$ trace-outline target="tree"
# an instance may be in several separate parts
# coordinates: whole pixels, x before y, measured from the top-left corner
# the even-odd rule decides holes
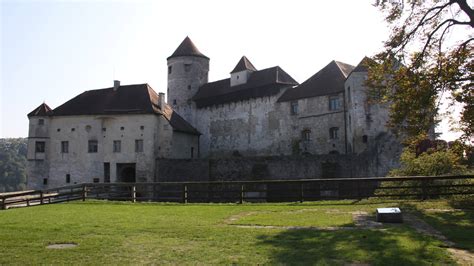
[[[384,50],[374,57],[374,61],[369,66],[369,76],[367,82],[373,94],[377,95],[374,100],[390,103],[390,114],[389,125],[396,133],[400,133],[409,138],[427,134],[434,123],[439,111],[439,106],[442,98],[447,98],[450,105],[459,105],[463,107],[458,127],[463,133],[463,140],[470,140],[474,133],[474,111],[473,74],[474,66],[473,55],[474,9],[464,0],[378,0],[375,4],[385,15],[385,19],[391,27],[391,36],[384,44]]]
[[[27,146],[26,139],[18,138],[20,139],[0,139],[0,192],[9,191],[13,191],[24,190],[26,187],[26,160]]]

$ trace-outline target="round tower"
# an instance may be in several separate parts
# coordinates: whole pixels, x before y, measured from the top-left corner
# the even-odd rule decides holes
[[[189,38],[187,36],[171,56],[167,58],[168,74],[167,103],[173,107],[173,109],[186,119],[189,123],[194,124],[193,117],[195,105],[191,98],[197,93],[200,86],[208,82],[209,62],[209,58],[200,52]]]

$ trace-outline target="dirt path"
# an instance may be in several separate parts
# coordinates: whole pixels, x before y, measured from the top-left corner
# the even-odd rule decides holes
[[[418,232],[424,234],[429,235],[438,239],[444,243],[448,247],[447,249],[451,254],[455,261],[461,265],[474,265],[474,254],[466,250],[456,248],[454,242],[448,240],[443,234],[421,219],[410,213],[406,213],[404,216],[404,221]]]

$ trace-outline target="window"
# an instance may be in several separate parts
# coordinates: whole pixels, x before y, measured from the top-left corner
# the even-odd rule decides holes
[[[61,153],[68,153],[68,148],[69,147],[68,143],[69,145],[68,141],[62,141],[61,144]]]
[[[43,178],[43,185],[47,185],[48,183],[48,179],[47,178]]]
[[[190,72],[191,68],[191,64],[184,64],[185,73],[186,72]]]
[[[194,158],[194,147],[191,147],[191,158]]]
[[[176,105],[177,104],[177,100],[175,99],[173,99],[173,105]]]
[[[98,151],[98,141],[96,140],[89,140],[88,143],[88,152],[91,153],[97,153]]]
[[[143,140],[139,139],[140,140],[135,140],[135,152],[143,152]]]
[[[236,77],[237,81],[239,79],[239,75],[237,75]]]
[[[43,141],[36,141],[35,144],[35,152],[38,153],[44,153],[45,151],[45,142]]]
[[[298,103],[296,100],[295,102],[291,102],[290,106],[291,110],[290,108],[290,114],[293,115],[297,115],[298,113]]]
[[[123,131],[124,129],[123,125],[121,128],[120,126],[120,130]]]
[[[307,129],[306,129],[302,131],[302,137],[303,141],[311,141],[311,130]]]
[[[110,183],[110,163],[104,163],[104,183]]]
[[[58,127],[57,132],[60,132],[62,130],[59,128]]]
[[[71,179],[70,181],[70,174],[66,174],[66,183],[70,183]]]
[[[103,130],[101,131],[106,132],[106,128],[105,127],[101,129]]]
[[[114,140],[113,143],[113,151],[114,153],[118,153],[121,152],[121,141],[119,140]]]
[[[38,125],[44,125],[44,119],[39,119],[38,121]]]
[[[168,66],[168,74],[171,74],[172,72],[172,66]]]
[[[329,97],[329,110],[332,111],[339,110],[341,106],[339,97],[337,96],[333,96]]]
[[[99,183],[100,181],[100,179],[98,178],[93,178],[93,183]]]
[[[140,126],[140,130],[144,130],[144,126],[142,126],[144,125]]]
[[[188,90],[191,90],[191,85],[188,85],[187,89],[188,87]]]
[[[368,136],[367,135],[363,135],[362,140],[363,143],[367,143],[368,141]]]
[[[71,131],[74,132],[75,130],[75,128],[71,128]]]
[[[338,139],[338,132],[339,128],[337,127],[331,127],[329,131],[330,139]]]

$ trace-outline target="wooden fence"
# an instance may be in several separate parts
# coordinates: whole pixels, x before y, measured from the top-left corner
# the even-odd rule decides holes
[[[339,178],[321,179],[251,181],[177,182],[129,183],[88,183],[43,190],[38,190],[0,194],[0,208],[5,209],[15,207],[21,207],[63,202],[76,200],[97,199],[135,201],[179,202],[183,203],[200,202],[232,202],[236,203],[251,202],[274,202],[311,201],[337,199],[361,199],[371,197],[409,198],[425,199],[456,195],[474,195],[474,175],[459,175],[455,176],[444,176],[430,177],[426,176],[406,177]]]

